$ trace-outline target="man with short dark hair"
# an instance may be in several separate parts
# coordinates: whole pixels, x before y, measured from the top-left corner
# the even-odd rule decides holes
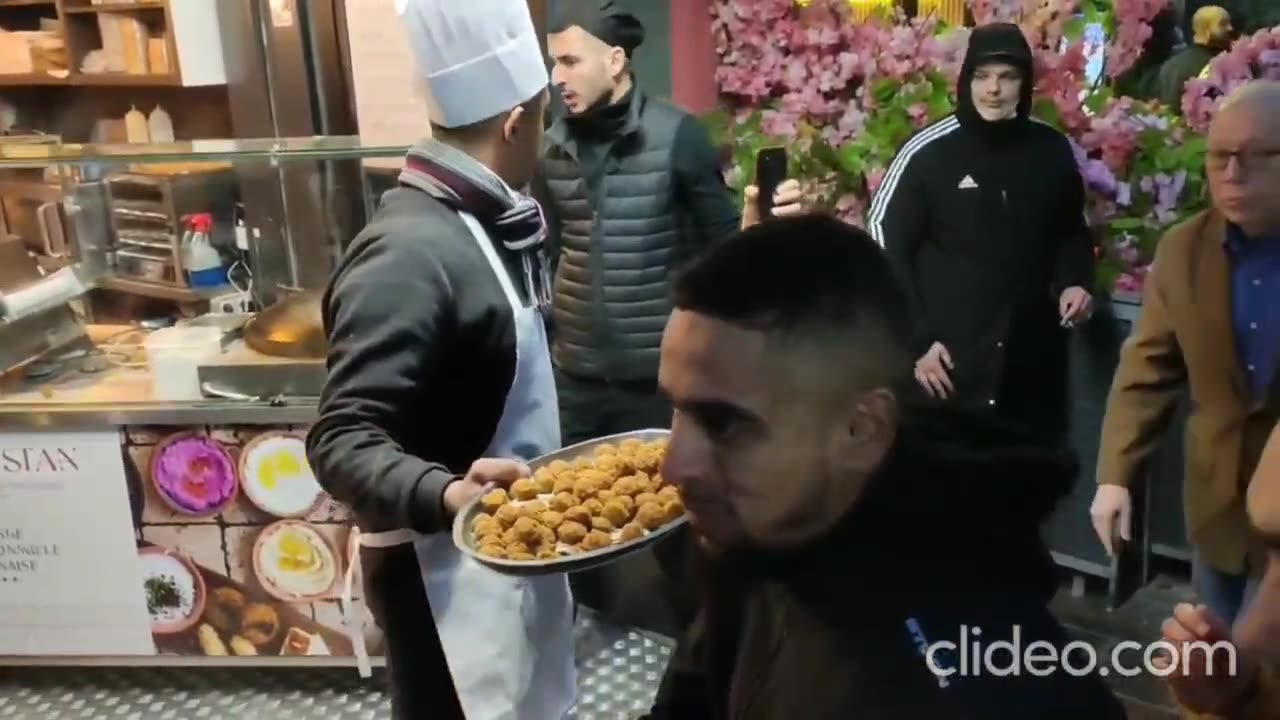
[[[550,18],[547,48],[552,60],[551,78],[566,112],[548,128],[537,188],[552,225],[553,260],[555,264],[553,358],[556,366],[564,442],[570,444],[609,434],[669,425],[671,409],[656,387],[659,340],[670,307],[668,277],[674,268],[712,242],[726,238],[739,228],[741,217],[723,177],[720,160],[707,131],[695,117],[665,100],[643,92],[632,73],[631,56],[644,40],[645,27],[611,0],[561,0]]]
[[[640,429],[670,427],[671,405],[657,389],[659,342],[670,308],[670,277],[676,268],[713,243],[758,220],[751,188],[741,217],[723,177],[720,155],[699,120],[666,100],[648,95],[637,84],[630,58],[644,40],[645,27],[614,0],[560,0],[549,24],[548,50],[553,62],[551,80],[559,91],[566,113],[549,128],[536,188],[551,225],[552,258],[555,265],[552,348],[565,445]],[[661,632],[677,632],[686,627],[698,605],[683,558],[684,532],[675,532],[653,549],[666,585],[655,594],[643,580],[658,575],[647,552],[572,577],[576,600],[621,621]],[[798,210],[798,185],[791,180],[778,190],[776,215]],[[646,601],[643,607],[625,607],[633,597],[663,598],[665,602]]]
[[[1069,641],[1046,607],[1056,588],[1055,571],[1037,529],[1077,475],[1074,457],[990,416],[943,406],[918,412],[900,405],[898,392],[909,378],[908,300],[881,251],[864,232],[831,218],[808,216],[758,225],[704,253],[675,281],[675,307],[664,333],[659,381],[676,408],[662,475],[681,489],[704,568],[705,608],[670,665],[651,718],[821,718],[1109,720],[1124,717],[1123,709],[1096,675],[1074,677],[1060,668],[1044,677],[1027,671],[1009,678],[962,661],[955,648],[1009,639],[1061,653]],[[1002,668],[1013,659],[994,652]]]

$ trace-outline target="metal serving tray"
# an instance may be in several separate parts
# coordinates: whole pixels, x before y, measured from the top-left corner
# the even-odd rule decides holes
[[[470,530],[471,522],[480,511],[478,497],[457,513],[453,526],[453,541],[462,553],[476,561],[502,574],[518,576],[537,576],[578,572],[609,564],[653,544],[687,522],[687,514],[635,540],[588,552],[565,556],[552,560],[516,561],[480,555],[474,544]],[[596,446],[607,444],[617,444],[630,438],[648,442],[669,436],[670,430],[648,429],[602,437],[569,446],[530,461],[529,465],[533,472],[557,460],[570,461],[584,454],[591,454]]]

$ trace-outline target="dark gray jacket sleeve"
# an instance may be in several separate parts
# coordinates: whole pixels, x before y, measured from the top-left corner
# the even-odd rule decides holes
[[[330,495],[352,508],[363,530],[413,529],[421,533],[439,532],[448,526],[442,504],[443,489],[457,476],[443,466],[408,454],[397,439],[437,431],[431,425],[448,426],[448,417],[441,408],[432,407],[430,389],[447,382],[443,357],[454,340],[456,324],[449,283],[439,262],[430,255],[430,244],[415,238],[384,236],[353,248],[331,284],[325,308],[325,323],[329,342],[328,379],[320,400],[319,417],[307,436],[308,457],[319,482]]]
[[[720,153],[713,144],[706,128],[694,116],[686,116],[678,127],[672,148],[672,159],[680,200],[689,213],[704,241],[710,244],[729,238],[739,230],[741,218],[731,191],[724,181]]]

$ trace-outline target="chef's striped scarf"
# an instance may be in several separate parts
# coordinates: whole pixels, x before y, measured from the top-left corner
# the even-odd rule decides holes
[[[533,198],[512,189],[487,167],[464,152],[439,141],[428,139],[417,143],[409,152],[399,179],[400,184],[421,190],[457,209],[472,214],[484,226],[490,237],[521,257],[527,299],[542,309],[548,307],[551,302],[549,265],[546,254],[546,224],[541,207]]]

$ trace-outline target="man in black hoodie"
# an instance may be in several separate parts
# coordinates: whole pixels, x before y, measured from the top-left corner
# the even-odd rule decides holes
[[[968,406],[986,408],[1055,442],[1067,432],[1067,329],[1090,317],[1094,246],[1084,216],[1084,186],[1068,139],[1050,126],[1032,119],[1033,58],[1025,37],[1014,24],[991,24],[974,29],[959,79],[957,110],[909,139],[892,162],[868,212],[868,227],[905,281],[921,324],[913,345],[916,381],[931,397]]]
[[[827,217],[807,216],[759,225],[710,250],[675,281],[675,310],[664,333],[659,382],[676,407],[663,475],[681,488],[703,564],[706,605],[670,665],[651,715],[652,720],[766,720],[864,718],[883,720],[1115,720],[1125,712],[1098,676],[1024,671],[1006,678],[991,674],[1015,660],[1011,653],[997,651],[982,669],[970,651],[967,672],[956,672],[963,661],[939,643],[1020,641],[1018,659],[1037,641],[1035,654],[1063,653],[1069,641],[1046,607],[1056,588],[1054,568],[1037,529],[1069,488],[1078,468],[1071,454],[1039,445],[1017,428],[955,408],[905,411],[892,388],[908,382],[907,301],[882,252],[864,232]]]

